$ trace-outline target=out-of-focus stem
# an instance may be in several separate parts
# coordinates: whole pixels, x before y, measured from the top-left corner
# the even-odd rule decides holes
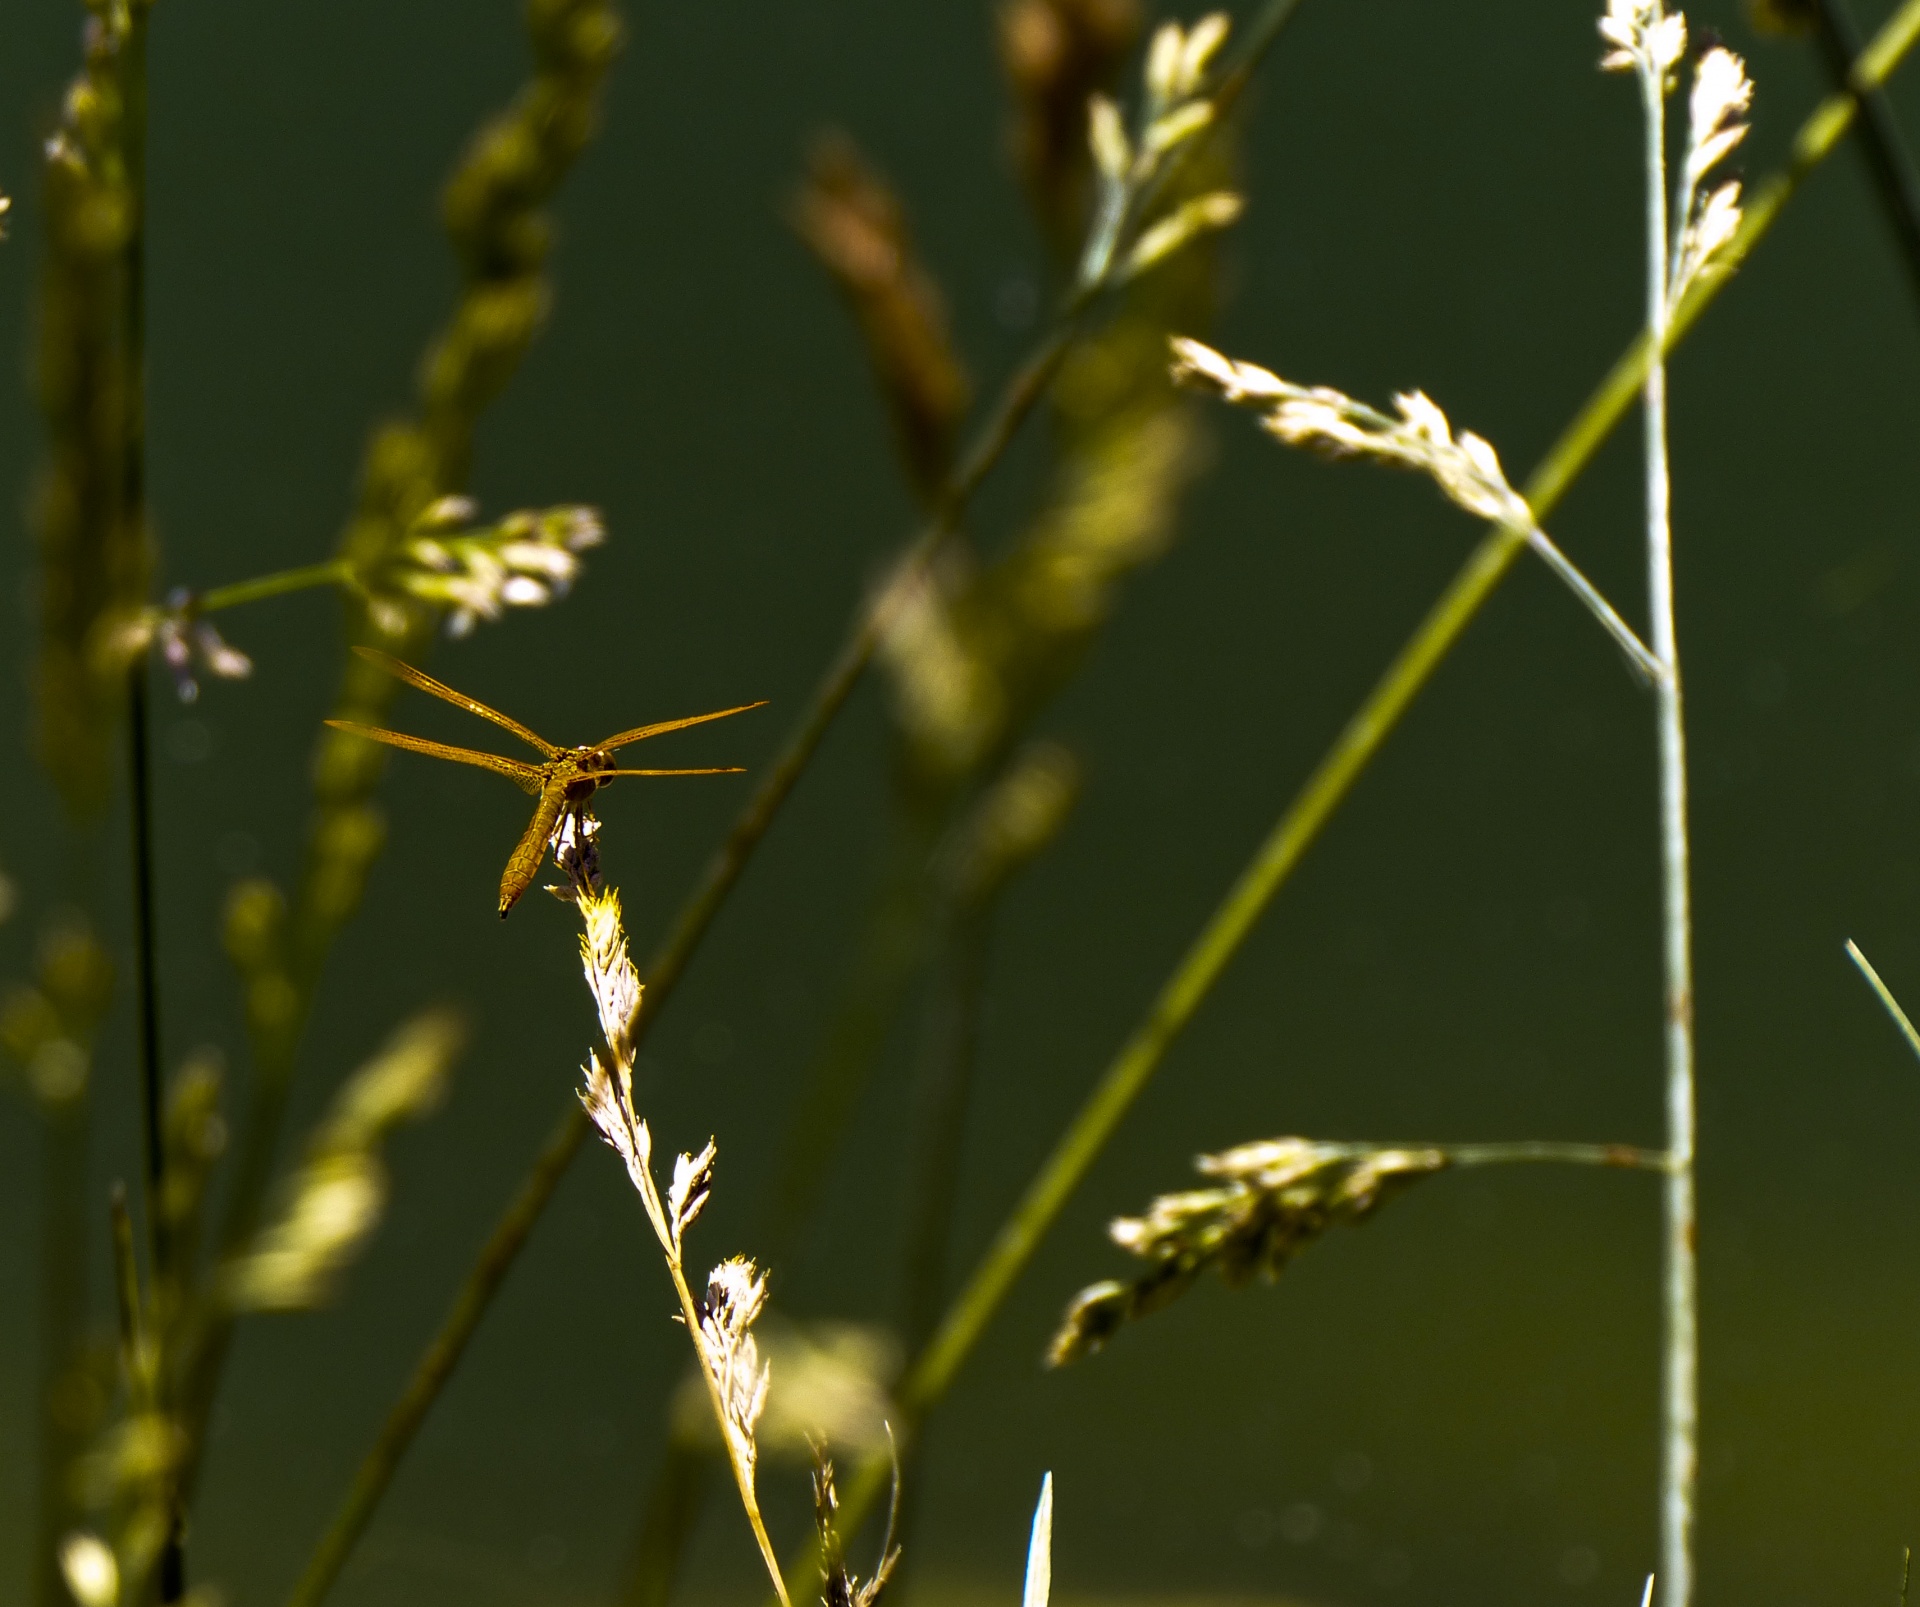
[[[915,1149],[905,1244],[904,1334],[910,1350],[917,1350],[934,1330],[945,1297],[952,1225],[957,1200],[966,1115],[976,1066],[990,944],[991,912],[969,908],[955,911],[947,923],[927,1019],[916,1120]]]
[[[144,1200],[153,1287],[167,1287],[174,1275],[166,1225],[163,1083],[147,661],[142,653],[128,667],[128,745],[138,1081],[144,1152]],[[122,253],[122,481],[118,512],[127,529],[128,549],[144,553],[147,536],[145,453],[146,431],[146,238],[147,48],[150,0],[128,0],[117,75],[122,99],[120,130],[130,221]],[[154,1579],[162,1607],[186,1596],[185,1521],[181,1493],[175,1488],[168,1491],[168,1532],[160,1548]],[[168,1409],[166,1335],[157,1331],[153,1377],[160,1409]]]
[[[676,1434],[668,1439],[660,1468],[655,1471],[620,1601],[624,1607],[665,1607],[671,1597],[680,1559],[700,1513],[709,1460],[703,1448]]]
[[[762,1242],[769,1265],[784,1264],[811,1219],[842,1132],[865,1087],[928,948],[932,915],[927,870],[942,818],[938,800],[909,795],[913,788],[897,788],[896,819],[879,887],[866,918],[850,972],[819,1047],[798,1079],[799,1089],[783,1140],[763,1221]]]
[[[991,909],[960,908],[948,914],[926,1013],[907,1207],[903,1265],[903,1337],[909,1354],[919,1351],[934,1330],[947,1295],[953,1226],[958,1200],[967,1113],[977,1061],[991,937]],[[924,1454],[924,1439],[917,1435],[902,1454],[897,1513],[890,1527],[903,1552],[891,1586],[898,1589],[911,1556],[909,1542],[920,1506],[913,1469]]]
[[[40,1270],[39,1378],[35,1404],[38,1426],[37,1510],[33,1562],[34,1601],[41,1607],[69,1607],[70,1598],[57,1561],[60,1542],[77,1515],[69,1490],[72,1461],[81,1448],[84,1430],[74,1423],[75,1403],[82,1377],[87,1306],[88,1134],[87,1092],[83,1089],[68,1100],[46,1103],[42,1120],[43,1141]]]
[[[210,613],[306,589],[349,584],[355,571],[344,558],[327,561],[280,571],[267,575],[210,589],[194,599],[193,608],[197,613]]]
[[[1855,66],[1861,52],[1858,31],[1842,0],[1813,0],[1812,11],[1816,44],[1834,90],[1856,93],[1861,111],[1855,136],[1888,227],[1904,261],[1913,290],[1920,295],[1920,187],[1892,105],[1878,84],[1855,84]]]

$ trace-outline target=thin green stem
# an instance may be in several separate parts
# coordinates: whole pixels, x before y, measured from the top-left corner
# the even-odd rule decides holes
[[[1920,1057],[1920,1033],[1884,981],[1859,948],[1851,939],[1845,945],[1848,954],[1862,973],[1886,1010],[1901,1031],[1910,1047]]]
[[[150,1272],[155,1288],[168,1286],[173,1272],[164,1211],[165,1147],[162,1122],[163,1084],[157,941],[157,914],[147,661],[142,655],[128,667],[128,733],[138,1066],[145,1165],[144,1211],[150,1248]],[[120,518],[126,522],[145,584],[147,528],[145,454],[146,432],[146,234],[147,46],[150,0],[129,0],[120,51],[121,147],[132,214],[122,259],[124,424]],[[155,1569],[158,1599],[164,1606],[186,1597],[184,1520],[177,1488],[169,1491],[168,1529]],[[166,1377],[163,1357],[155,1365],[155,1380]]]
[[[1670,1159],[1665,1151],[1613,1144],[1526,1140],[1433,1146],[1440,1149],[1454,1167],[1541,1163],[1666,1172],[1670,1170]]]
[[[348,560],[336,558],[210,589],[194,598],[192,608],[198,614],[211,613],[305,589],[352,584],[354,568]]]
[[[288,1598],[288,1607],[314,1607],[327,1593],[358,1540],[430,1408],[454,1370],[467,1343],[571,1161],[590,1126],[576,1106],[554,1130],[461,1287],[450,1310],[357,1471],[345,1497]]]
[[[1660,662],[1600,592],[1543,531],[1535,528],[1528,532],[1528,542],[1535,552],[1587,608],[1619,646],[1636,678],[1648,685],[1658,684],[1665,672]]]
[[[894,1428],[904,1436],[947,1388],[1062,1208],[1234,953],[1414,699],[1526,545],[1523,534],[1502,526],[1484,537],[1279,820],[1152,1003],[1147,1015],[1109,1066],[1006,1220],[927,1348],[912,1363],[899,1391],[902,1413]],[[1851,95],[1835,95],[1820,103],[1796,135],[1788,165],[1755,188],[1737,233],[1721,258],[1728,271],[1697,280],[1675,310],[1665,344],[1677,344],[1773,223],[1804,179],[1843,139],[1858,110]],[[1524,493],[1536,522],[1543,522],[1634,402],[1644,381],[1652,346],[1644,330],[1621,357],[1530,478]],[[1858,59],[1857,80],[1863,87],[1883,84],[1920,35],[1920,0],[1906,0]],[[890,1464],[876,1457],[863,1462],[845,1493],[844,1523],[850,1533],[886,1487]]]
[[[1683,193],[1669,222],[1665,136],[1666,67],[1643,54],[1637,71],[1643,99],[1646,311],[1652,357],[1643,384],[1646,553],[1652,644],[1664,672],[1656,686],[1663,905],[1662,934],[1669,1169],[1665,1186],[1661,1521],[1661,1584],[1664,1607],[1691,1607],[1698,1456],[1698,1295],[1695,1136],[1694,1012],[1684,705],[1677,642],[1668,446],[1666,359],[1672,313],[1673,266],[1693,198]]]
[[[33,1599],[38,1607],[68,1607],[72,1597],[63,1580],[58,1559],[60,1542],[81,1514],[70,1483],[74,1460],[85,1448],[85,1429],[74,1424],[71,1401],[88,1380],[88,1264],[90,1208],[88,1182],[88,1089],[83,1085],[71,1098],[44,1104],[43,1123],[40,1271],[39,1370],[35,1406],[38,1429],[37,1507],[33,1560]]]
[[[164,1150],[157,964],[147,662],[144,656],[137,658],[128,673],[128,748],[138,1090],[143,1160],[143,1202],[151,1267],[157,1280],[168,1262],[162,1196],[164,1185]]]
[[[991,899],[985,905],[965,904],[947,910],[923,1028],[905,1220],[901,1334],[909,1354],[923,1346],[938,1324],[950,1282],[953,1227],[958,1205],[967,1122],[978,1058],[994,912]],[[890,1526],[905,1555],[892,1580],[896,1589],[913,1567],[911,1541],[920,1508],[917,1471],[924,1449],[917,1435],[904,1451],[897,1513]]]
[[[152,803],[149,754],[150,720],[146,662],[142,656],[128,670],[128,740],[135,964],[137,1070],[144,1152],[144,1209],[154,1276],[161,1277],[167,1257],[161,1197],[164,1163],[158,987],[156,949]],[[120,147],[131,217],[121,261],[122,433],[118,515],[137,549],[145,542],[145,188],[147,3],[135,0],[129,5],[116,63],[121,102]]]

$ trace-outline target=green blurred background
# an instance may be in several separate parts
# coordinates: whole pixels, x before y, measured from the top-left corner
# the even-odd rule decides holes
[[[1055,1579],[1074,1596],[1292,1596],[1327,1602],[1627,1602],[1654,1560],[1658,1194],[1639,1175],[1515,1171],[1446,1177],[1313,1252],[1276,1288],[1198,1291],[1071,1372],[1037,1366],[1057,1308],[1080,1283],[1121,1270],[1102,1221],[1185,1179],[1193,1152],[1259,1136],[1661,1140],[1651,715],[1605,642],[1545,574],[1525,565],[1504,587],[1242,954],[1047,1244],[931,1431],[915,1588],[1013,1601],[1041,1470],[1059,1480]],[[1822,169],[1682,351],[1674,375],[1680,599],[1696,769],[1704,1324],[1702,1600],[1891,1602],[1903,1543],[1920,1538],[1920,1072],[1840,952],[1852,935],[1907,997],[1920,1000],[1915,482],[1920,311],[1850,150]],[[488,509],[582,499],[605,507],[613,534],[572,599],[440,650],[435,670],[561,739],[760,696],[775,702],[700,746],[752,766],[766,759],[912,510],[850,322],[779,215],[809,137],[827,123],[850,129],[903,192],[974,371],[989,388],[1021,352],[1045,258],[1004,158],[1004,103],[984,4],[632,4],[603,134],[562,196],[556,316],[477,444],[474,486]],[[166,583],[212,584],[325,554],[370,426],[407,403],[414,360],[454,289],[433,200],[468,132],[522,77],[522,38],[507,0],[158,0],[153,29],[151,480]],[[1066,834],[1013,893],[996,950],[956,1254],[967,1264],[1250,849],[1478,534],[1424,485],[1296,459],[1217,411],[1215,460],[1171,556],[1137,578],[1083,674],[1042,723],[1086,756],[1088,786]],[[1636,94],[1595,71],[1594,6],[1569,0],[1308,0],[1251,104],[1224,348],[1372,398],[1418,384],[1525,470],[1635,329],[1639,264]],[[243,1604],[281,1595],[480,1239],[566,1099],[589,1031],[569,913],[542,899],[497,922],[491,891],[525,806],[469,773],[403,759],[387,776],[392,840],[327,976],[298,1091],[302,1120],[403,1015],[434,997],[465,1003],[480,1027],[447,1110],[396,1143],[393,1211],[333,1310],[248,1325],[217,1418],[193,1560]],[[619,1167],[597,1148],[576,1167],[338,1589],[341,1607],[608,1600],[684,1357],[658,1263]],[[886,720],[870,686],[832,736],[647,1048],[661,1142],[722,1141],[703,1255],[744,1244],[798,1072],[814,1046],[878,863],[886,804]],[[258,672],[156,717],[167,1050],[244,1046],[216,914],[235,875],[295,870],[314,731],[337,676],[337,606],[308,593],[223,620]],[[77,58],[78,8],[31,0],[0,22],[0,185],[19,198],[0,264],[0,587],[7,599],[0,856],[23,901],[0,935],[0,973],[25,969],[36,924],[82,878],[122,885],[118,826],[105,864],[75,867],[25,743],[34,415],[25,389],[38,245],[34,150]],[[775,1284],[790,1312],[886,1319],[896,1310],[909,1032],[901,1032],[843,1154],[826,1214]],[[30,1512],[37,1139],[25,1101],[0,1102],[0,1575],[24,1583]],[[646,949],[745,794],[727,781],[617,792],[605,808],[607,858]],[[1628,427],[1565,504],[1553,533],[1633,616],[1640,612],[1635,429]],[[1695,8],[1749,57],[1759,87],[1749,171],[1770,168],[1822,86],[1804,45],[1755,38],[1731,0]],[[714,1501],[685,1580],[699,1600],[761,1590],[738,1511]],[[103,1052],[97,1185],[134,1170],[125,1001]],[[980,509],[987,544],[1015,526],[1038,459],[1022,451]],[[797,1481],[769,1474],[776,1532],[798,1534]],[[1920,67],[1894,95],[1920,128]]]

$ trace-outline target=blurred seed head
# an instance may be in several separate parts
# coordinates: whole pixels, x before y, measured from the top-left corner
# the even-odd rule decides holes
[[[79,1607],[115,1607],[119,1600],[120,1575],[117,1561],[112,1550],[98,1535],[76,1531],[66,1536],[60,1544],[59,1559],[62,1576]]]
[[[1111,87],[1142,29],[1139,0],[1005,0],[997,14],[999,53],[1013,103],[1010,140],[1015,160],[1043,228],[1063,260],[1072,256],[1084,232],[1090,192],[1085,131],[1089,97]]]
[[[430,503],[414,518],[404,538],[379,566],[358,576],[373,618],[390,636],[404,636],[410,628],[419,602],[444,615],[449,635],[466,636],[478,621],[497,621],[506,609],[539,607],[565,596],[582,569],[579,554],[605,542],[605,527],[597,509],[576,505],[517,511],[488,526],[472,526],[476,505],[466,497],[444,496]]]
[[[344,1269],[368,1237],[384,1208],[388,1185],[379,1147],[395,1125],[427,1115],[440,1102],[452,1064],[464,1040],[464,1027],[454,1012],[434,1009],[400,1027],[380,1052],[350,1078],[309,1140],[305,1157],[280,1189],[277,1209],[252,1243],[223,1268],[222,1291],[229,1308],[238,1311],[299,1309],[318,1305],[330,1298]]]
[[[1747,11],[1752,24],[1759,32],[1776,34],[1802,34],[1811,32],[1817,21],[1816,0],[1748,0]]]
[[[1071,751],[1056,743],[1039,740],[1023,748],[986,790],[940,851],[940,872],[952,899],[963,907],[979,908],[993,899],[1001,888],[1057,836],[1078,797],[1082,769]]]
[[[881,1328],[844,1323],[797,1323],[769,1313],[756,1332],[768,1372],[780,1376],[781,1390],[770,1393],[755,1439],[766,1456],[789,1461],[809,1461],[816,1446],[828,1445],[859,1457],[886,1450],[890,1384],[900,1368],[899,1345]],[[689,1375],[675,1393],[671,1414],[675,1436],[681,1443],[717,1445],[718,1432],[703,1381]]]
[[[869,360],[887,402],[896,435],[915,486],[929,500],[938,490],[949,468],[954,441],[970,399],[970,383],[952,342],[944,301],[932,277],[918,257],[899,199],[846,135],[832,132],[818,140],[790,209],[792,224],[843,293],[861,329]]]

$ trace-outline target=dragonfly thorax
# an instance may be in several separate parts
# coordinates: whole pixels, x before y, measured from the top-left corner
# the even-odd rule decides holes
[[[565,796],[571,801],[578,801],[591,796],[602,783],[595,773],[616,769],[617,763],[612,753],[607,750],[581,747],[573,750],[568,756],[576,773],[565,785]]]

